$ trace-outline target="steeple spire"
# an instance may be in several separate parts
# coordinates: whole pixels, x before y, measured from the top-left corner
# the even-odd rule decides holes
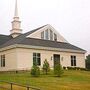
[[[15,7],[15,13],[14,17],[18,17],[18,9],[17,4],[17,0],[16,0]]]
[[[19,21],[18,10],[17,4],[17,0],[16,0],[15,7],[15,12],[14,17],[12,23],[12,30],[10,30],[12,38],[13,37],[14,38],[18,36],[22,33],[22,30],[20,29],[21,23],[21,21]]]

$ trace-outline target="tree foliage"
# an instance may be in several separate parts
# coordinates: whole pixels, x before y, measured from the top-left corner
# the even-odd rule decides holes
[[[35,77],[41,76],[40,75],[40,69],[37,65],[33,65],[31,69],[31,75]]]
[[[62,67],[61,64],[58,64],[54,66],[54,72],[55,76],[60,77],[64,72]]]
[[[43,65],[43,69],[42,67],[44,73],[47,74],[50,70],[50,66],[46,58]]]
[[[90,53],[87,57],[86,55],[86,68],[89,69],[90,69]]]

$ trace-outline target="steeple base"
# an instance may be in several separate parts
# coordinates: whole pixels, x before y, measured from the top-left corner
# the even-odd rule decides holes
[[[13,38],[14,38],[18,36],[22,33],[22,29],[12,29],[11,31],[10,29],[11,35]]]

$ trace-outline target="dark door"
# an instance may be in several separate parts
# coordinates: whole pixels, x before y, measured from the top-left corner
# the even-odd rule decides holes
[[[59,54],[55,54],[53,55],[54,61],[54,66],[58,64],[60,64],[60,55]]]

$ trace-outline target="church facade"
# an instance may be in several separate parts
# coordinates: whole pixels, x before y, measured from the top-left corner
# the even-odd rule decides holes
[[[85,55],[86,51],[78,47],[71,44],[61,35],[50,25],[48,24],[33,30],[22,34],[22,29],[21,31],[20,26],[21,22],[19,20],[17,6],[17,0],[16,0],[15,11],[15,15],[12,22],[12,30],[10,30],[11,35],[1,35],[0,33],[0,71],[4,71],[21,70],[30,70],[34,63],[37,63],[38,66],[42,67],[43,65],[44,60],[47,60],[49,62],[50,66],[50,68],[52,68],[58,63],[59,63],[64,67],[78,67],[85,68]]]

